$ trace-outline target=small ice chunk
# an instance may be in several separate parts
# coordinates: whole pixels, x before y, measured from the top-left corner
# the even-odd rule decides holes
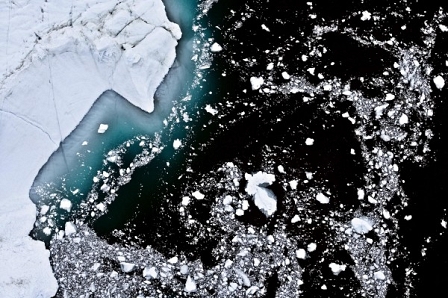
[[[280,164],[277,168],[280,173],[285,173],[284,167],[281,165]]]
[[[354,230],[359,234],[365,234],[369,232],[369,231],[373,229],[372,223],[367,219],[355,218],[351,220],[351,224]]]
[[[185,286],[185,292],[191,293],[189,292],[195,292],[197,288],[196,285],[195,281],[194,280],[191,276],[188,276]]]
[[[332,85],[328,84],[327,84],[323,86],[324,91],[331,91],[332,89]]]
[[[66,222],[65,225],[65,233],[67,236],[72,234],[76,233],[76,226],[71,222]]]
[[[175,256],[171,258],[167,261],[167,262],[171,264],[176,264],[178,262],[178,258],[179,257]]]
[[[295,223],[299,221],[300,219],[301,218],[297,215],[296,215],[291,219],[291,223]]]
[[[300,249],[296,250],[296,257],[300,259],[305,259],[306,257],[306,251],[303,249]]]
[[[306,145],[310,146],[314,144],[314,139],[310,138],[307,138],[305,142]]]
[[[326,196],[322,193],[318,193],[316,196],[316,200],[320,202],[322,204],[328,204],[329,202],[329,197]]]
[[[289,183],[290,186],[292,190],[295,190],[297,188],[298,184],[298,180],[291,180]]]
[[[346,265],[341,265],[334,263],[330,263],[329,266],[332,271],[334,275],[338,275],[340,272],[345,271],[346,267]]]
[[[180,203],[184,206],[187,206],[188,205],[190,201],[190,197],[186,196],[182,198],[182,203]]]
[[[274,67],[274,62],[273,64],[272,62],[268,64],[266,69],[268,70],[272,70]]]
[[[98,129],[98,133],[102,134],[106,132],[108,128],[108,125],[106,124],[100,124],[99,128]]]
[[[205,110],[209,113],[213,115],[214,115],[218,114],[218,110],[214,109],[211,105],[207,104],[205,107]]]
[[[158,273],[155,267],[145,267],[145,269],[143,271],[143,276],[147,279],[153,279],[157,278],[158,274]]]
[[[268,31],[266,32],[270,32],[270,29],[264,24],[261,25],[261,26],[263,30]]]
[[[250,81],[252,88],[252,90],[257,90],[263,85],[264,81],[265,80],[261,77],[252,77],[251,76]]]
[[[82,146],[84,146],[88,145],[88,142],[87,141],[83,141],[82,144]]]
[[[390,101],[394,99],[395,97],[393,94],[389,93],[387,93],[385,99],[386,101]]]
[[[442,24],[441,25],[440,23],[439,28],[442,32],[447,32],[448,31],[448,27]]]
[[[440,76],[436,76],[433,80],[433,81],[435,85],[438,89],[442,89],[444,86],[445,82],[443,78],[439,75]]]
[[[102,203],[100,203],[96,205],[96,208],[102,212],[106,211],[105,210],[105,205]]]
[[[177,139],[173,141],[173,147],[176,151],[182,144],[181,140]]]
[[[357,190],[358,200],[363,200],[365,196],[365,191],[363,189],[359,189]]]
[[[43,230],[43,233],[48,236],[51,234],[51,228],[47,227],[46,226]]]
[[[198,191],[193,192],[192,195],[194,197],[198,200],[200,200],[204,199],[205,195],[201,193],[201,192],[197,190]]]
[[[408,122],[408,116],[406,114],[402,114],[399,120],[399,124],[402,125],[407,124]]]
[[[64,199],[61,200],[60,204],[60,208],[66,210],[68,212],[70,212],[72,207],[72,204],[70,200],[64,198]]]
[[[135,269],[135,264],[126,262],[122,262],[121,264],[120,262],[120,267],[122,271],[122,272],[127,273],[133,271],[134,267]]]
[[[361,20],[363,21],[370,20],[371,18],[371,13],[367,11],[363,11],[362,13]]]
[[[374,278],[380,280],[384,280],[386,279],[385,275],[383,271],[378,271],[374,273]]]
[[[180,268],[180,273],[184,275],[188,274],[189,272],[189,270],[188,265],[182,265]]]
[[[222,49],[222,46],[215,42],[215,44],[214,42],[210,48],[211,51],[214,52],[218,52],[222,51],[223,47]]]
[[[242,270],[235,268],[234,269],[235,273],[237,273],[241,278],[243,282],[243,283],[246,287],[250,287],[251,285],[250,279],[248,277]]]
[[[312,252],[316,250],[317,246],[317,244],[315,243],[311,243],[307,245],[307,248],[308,252]]]
[[[290,79],[290,75],[286,72],[282,72],[282,74],[281,74],[283,78],[283,79],[288,80]]]
[[[227,194],[223,200],[223,204],[226,205],[230,205],[228,204],[232,203],[232,197],[228,195]]]

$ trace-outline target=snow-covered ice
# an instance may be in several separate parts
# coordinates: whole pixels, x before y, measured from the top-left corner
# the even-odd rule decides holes
[[[440,76],[436,76],[433,80],[433,81],[435,85],[438,89],[442,89],[443,88],[445,84],[445,80],[439,75]]]
[[[28,236],[35,220],[36,210],[29,198],[29,190],[38,172],[51,155],[80,122],[98,97],[105,91],[111,89],[122,95],[134,105],[151,113],[154,107],[153,95],[174,61],[177,41],[181,36],[179,27],[167,19],[162,1],[158,0],[82,0],[71,3],[51,0],[38,0],[22,2],[0,1],[0,47],[5,50],[0,52],[0,62],[3,67],[0,73],[0,156],[5,157],[0,160],[0,236],[0,261],[6,270],[0,271],[0,292],[3,297],[51,297],[56,293],[57,285],[50,266],[44,244],[33,240]]]
[[[247,181],[246,191],[248,194],[253,196],[254,202],[257,207],[268,216],[271,216],[277,209],[277,201],[275,196],[272,191],[264,187],[272,184],[275,180],[275,175],[266,173],[260,171],[253,175],[245,173],[245,178]]]
[[[365,234],[369,232],[369,231],[373,229],[373,225],[371,221],[369,219],[365,218],[355,218],[351,220],[351,224],[353,228],[357,233],[361,234]]]

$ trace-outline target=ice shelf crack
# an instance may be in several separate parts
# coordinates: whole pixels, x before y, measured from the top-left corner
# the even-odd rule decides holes
[[[50,134],[38,125],[25,117],[18,115],[10,111],[2,110],[0,110],[0,113],[9,114],[14,116],[18,118],[32,126],[36,128],[45,134],[53,144],[57,145],[57,143],[51,138]]]

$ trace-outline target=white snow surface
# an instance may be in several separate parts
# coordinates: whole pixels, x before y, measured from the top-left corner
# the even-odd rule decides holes
[[[267,216],[271,216],[275,212],[277,208],[277,201],[275,195],[268,189],[262,186],[271,185],[275,180],[275,175],[259,171],[253,175],[245,173],[245,178],[248,182],[245,190],[248,194],[253,196],[254,202],[257,207]]]
[[[36,217],[36,209],[29,198],[29,190],[40,169],[59,145],[77,126],[98,97],[105,91],[111,89],[122,95],[134,105],[148,112],[153,112],[153,96],[175,59],[175,48],[181,35],[180,27],[168,20],[162,0],[83,0],[73,1],[39,0],[32,1],[26,0],[7,1],[0,0],[0,60],[0,143],[0,252],[0,262],[5,270],[0,270],[0,291],[2,298],[29,297],[52,297],[58,288],[48,260],[49,254],[43,243],[33,240],[28,236]]]
[[[373,223],[367,218],[363,218],[365,217],[361,218],[355,218],[351,220],[351,224],[354,230],[359,234],[365,234],[369,232],[369,231],[373,229]]]

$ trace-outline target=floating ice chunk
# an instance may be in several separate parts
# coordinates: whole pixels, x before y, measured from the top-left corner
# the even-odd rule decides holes
[[[307,248],[308,252],[312,252],[316,250],[317,246],[317,244],[315,243],[311,243],[307,245]]]
[[[143,277],[147,279],[153,279],[157,278],[158,274],[158,273],[155,267],[145,267],[143,271]]]
[[[281,165],[280,164],[277,168],[280,173],[285,173],[284,167]]]
[[[442,89],[444,87],[445,83],[444,79],[439,75],[440,76],[436,76],[433,80],[433,81],[435,85],[438,89]]]
[[[47,227],[46,226],[43,230],[43,233],[48,236],[51,234],[51,228]]]
[[[252,77],[251,76],[250,81],[252,88],[252,90],[257,90],[263,85],[264,81],[265,80],[261,77]]]
[[[176,264],[178,261],[178,257],[176,256],[171,258],[167,261],[167,262],[171,264]]]
[[[245,190],[248,194],[253,196],[254,202],[257,207],[267,216],[272,215],[276,211],[277,205],[277,201],[275,196],[271,190],[264,187],[270,185],[276,180],[274,175],[259,171],[256,174],[252,175],[246,173],[245,178],[248,182]]]
[[[363,189],[359,189],[357,190],[358,200],[363,200],[365,196],[365,191]]]
[[[407,124],[409,120],[407,115],[406,114],[402,114],[399,120],[399,124],[402,125]]]
[[[334,263],[330,263],[329,266],[332,271],[334,275],[338,275],[340,272],[345,271],[346,267],[346,265],[341,265]]]
[[[374,273],[374,278],[380,280],[385,280],[386,278],[386,277],[383,271],[378,271]]]
[[[365,234],[372,230],[373,226],[370,220],[364,218],[364,219],[359,218],[355,218],[351,220],[351,224],[354,230],[359,234]]]
[[[295,190],[296,189],[298,184],[298,180],[293,180],[289,182],[289,184],[292,190]]]
[[[332,89],[332,85],[328,84],[327,84],[323,86],[324,91],[331,91]]]
[[[296,215],[291,219],[291,223],[295,223],[299,221],[300,219],[301,218],[297,215]]]
[[[371,13],[367,11],[363,11],[362,13],[361,20],[363,21],[370,20],[371,18]]]
[[[442,219],[441,224],[443,228],[447,228],[447,221],[443,220]]]
[[[316,200],[320,202],[322,204],[328,204],[329,202],[329,198],[322,193],[318,193],[316,196]]]
[[[62,199],[60,203],[60,208],[65,210],[69,212],[71,211],[72,205],[71,201],[67,199]]]
[[[96,205],[96,208],[102,212],[106,211],[105,210],[105,205],[102,203],[100,203]]]
[[[214,109],[211,105],[207,104],[205,107],[205,110],[209,113],[213,115],[214,115],[218,114],[218,110]]]
[[[182,203],[180,203],[184,206],[187,206],[190,202],[190,197],[186,196],[182,198]]]
[[[225,205],[229,205],[232,201],[232,197],[228,195],[227,194],[223,200],[223,204]]]
[[[197,200],[201,200],[204,199],[205,195],[203,194],[199,191],[196,191],[192,193],[192,196],[196,198]]]
[[[243,283],[246,287],[250,287],[251,285],[250,279],[248,277],[242,270],[235,268],[234,269],[235,273],[237,273],[241,278],[243,282]]]
[[[182,142],[178,139],[177,139],[173,141],[173,147],[176,151],[182,144]]]
[[[272,70],[274,67],[274,62],[273,64],[272,62],[268,64],[266,69],[268,70]]]
[[[195,292],[197,288],[196,285],[195,281],[194,280],[191,276],[188,276],[185,286],[185,292]]]
[[[222,46],[215,42],[215,44],[214,42],[210,48],[211,51],[214,52],[218,52],[222,51],[223,47],[222,49]]]
[[[76,233],[77,229],[76,231],[76,226],[71,222],[66,222],[65,225],[65,233],[67,236],[72,234]]]
[[[184,275],[188,274],[189,270],[188,265],[182,265],[180,268],[180,273]]]
[[[283,78],[283,79],[288,80],[290,79],[290,75],[286,72],[282,72],[282,74],[281,74]]]
[[[306,257],[306,251],[303,249],[300,249],[296,250],[296,257],[300,259],[305,259]]]
[[[83,141],[82,144],[82,146],[84,146],[88,145],[88,142],[87,141]]]
[[[120,263],[120,267],[122,271],[122,272],[127,273],[133,271],[135,267],[135,264],[126,262],[122,262]]]
[[[261,25],[261,26],[263,30],[268,31],[266,32],[270,32],[270,29],[264,24]]]
[[[389,93],[387,93],[385,99],[386,101],[390,101],[394,99],[395,97],[393,94]]]
[[[447,32],[448,31],[448,27],[442,24],[440,24],[439,27],[442,32]]]
[[[106,124],[100,124],[99,128],[98,129],[98,133],[102,134],[106,132],[108,128],[108,125]]]
[[[305,142],[306,145],[310,146],[314,144],[314,139],[310,138],[307,138]]]

